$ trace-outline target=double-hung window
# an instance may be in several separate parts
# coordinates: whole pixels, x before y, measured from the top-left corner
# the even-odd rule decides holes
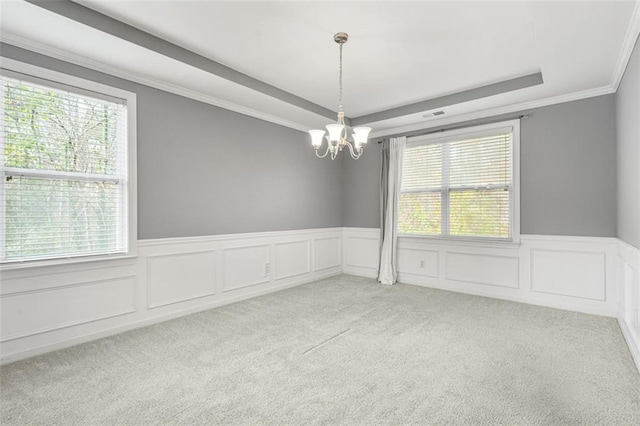
[[[135,229],[135,207],[132,203],[133,165],[135,141],[131,120],[135,118],[135,95],[95,83],[4,59],[0,77],[1,86],[2,126],[0,136],[0,262],[7,264],[31,261],[119,255],[131,254]],[[25,69],[29,74],[3,68],[8,61],[14,64],[12,68]]]
[[[509,121],[500,123],[410,138],[404,151],[399,201],[398,230],[400,234],[457,239],[467,239],[505,241],[517,241],[519,237],[518,196],[518,177],[519,121]]]

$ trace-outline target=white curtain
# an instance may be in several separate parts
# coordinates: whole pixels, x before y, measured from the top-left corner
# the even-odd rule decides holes
[[[397,137],[384,142],[382,150],[381,185],[380,189],[381,199],[381,215],[380,258],[378,276],[378,281],[383,284],[391,285],[397,282],[397,204],[400,191],[400,182],[404,148],[406,144],[406,137]]]

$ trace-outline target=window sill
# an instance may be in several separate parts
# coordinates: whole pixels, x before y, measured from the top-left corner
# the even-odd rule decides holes
[[[399,234],[398,237],[401,242],[410,243],[421,243],[439,245],[477,247],[481,248],[504,249],[516,249],[520,247],[519,237],[513,240],[490,240],[466,238],[446,238],[406,234]]]

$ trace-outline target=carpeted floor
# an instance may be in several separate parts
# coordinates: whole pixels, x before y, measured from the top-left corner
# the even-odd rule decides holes
[[[611,319],[406,285],[383,286],[370,279],[341,276],[125,333],[5,366],[1,368],[2,425],[47,424],[309,424],[577,424],[640,425],[640,378],[615,320]]]

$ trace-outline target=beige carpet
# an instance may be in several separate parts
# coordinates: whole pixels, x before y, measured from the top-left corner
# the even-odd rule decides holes
[[[640,425],[640,379],[615,320],[611,319],[406,285],[382,286],[369,279],[341,276],[111,337],[1,367],[2,425],[13,424],[318,424],[581,424]]]

